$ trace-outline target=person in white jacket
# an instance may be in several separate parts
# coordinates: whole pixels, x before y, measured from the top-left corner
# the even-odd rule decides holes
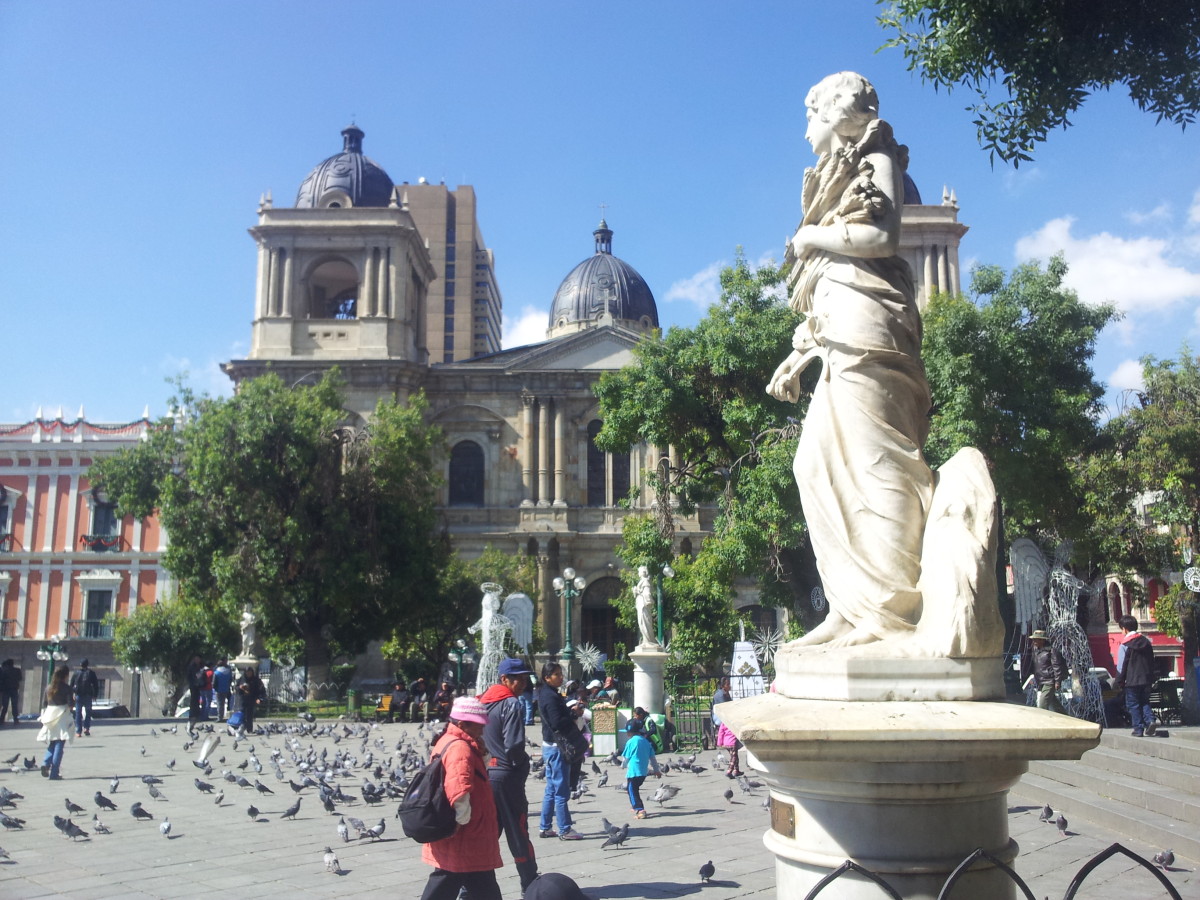
[[[70,672],[69,666],[62,665],[55,670],[45,694],[42,712],[39,717],[42,727],[37,737],[38,741],[48,741],[48,746],[40,769],[43,776],[55,780],[61,780],[60,769],[66,743],[73,739],[72,703],[73,693],[68,680]]]

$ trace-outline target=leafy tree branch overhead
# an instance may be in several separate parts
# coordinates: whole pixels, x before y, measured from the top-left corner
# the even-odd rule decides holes
[[[937,88],[962,88],[975,94],[979,101],[966,108],[974,114],[980,143],[990,154],[1014,165],[1031,160],[1035,145],[1045,141],[1052,130],[1070,125],[1070,118],[1092,93],[1123,85],[1138,108],[1181,127],[1193,123],[1200,106],[1200,4],[1175,0],[1052,2],[1045,0],[880,0],[884,7],[877,21],[894,34],[883,46],[901,48],[910,68]]]

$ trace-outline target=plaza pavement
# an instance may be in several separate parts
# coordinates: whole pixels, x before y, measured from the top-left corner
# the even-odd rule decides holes
[[[304,790],[301,810],[294,821],[278,818],[296,797],[285,782],[277,781],[267,761],[271,749],[285,749],[282,735],[252,736],[236,750],[227,732],[212,757],[215,768],[231,768],[246,758],[249,743],[265,766],[261,780],[276,792],[271,797],[224,782],[218,770],[207,780],[226,793],[221,807],[193,786],[195,749],[185,751],[183,726],[176,735],[162,732],[176,722],[157,720],[101,720],[66,749],[61,782],[41,778],[38,771],[0,769],[0,784],[25,795],[9,813],[27,821],[23,829],[0,833],[0,844],[10,857],[0,860],[0,898],[107,898],[276,897],[299,898],[384,897],[417,900],[430,869],[420,862],[420,846],[402,835],[393,801],[369,808],[359,801],[342,811],[371,825],[383,818],[388,825],[382,839],[339,842],[335,817],[324,812],[313,789]],[[761,842],[768,820],[761,789],[746,797],[735,785],[732,803],[722,793],[733,784],[712,768],[713,752],[702,752],[697,760],[707,771],[666,776],[683,791],[644,822],[632,819],[621,787],[622,769],[612,767],[609,787],[591,791],[571,807],[586,841],[535,840],[540,870],[568,873],[591,898],[774,898],[774,861]],[[1053,826],[1039,822],[1037,808],[1011,806],[1010,829],[1021,850],[1015,867],[1038,897],[1061,898],[1072,877],[1090,858],[1118,840],[1148,859],[1156,850],[1082,823],[1072,823],[1066,838]],[[1079,897],[1091,900],[1133,900],[1167,896],[1148,874],[1124,859],[1111,859],[1087,880]],[[87,811],[72,818],[90,832],[96,790],[114,799],[120,809],[99,815],[113,833],[72,842],[53,827],[53,815],[66,815],[66,797]],[[36,723],[0,729],[0,761],[18,753],[39,763],[44,746],[35,741]],[[372,727],[367,744],[380,761],[402,740],[414,736],[417,726],[396,724]],[[1183,898],[1200,898],[1195,861],[1179,859],[1169,877]],[[626,845],[602,850],[601,816],[616,824],[633,823]],[[506,864],[498,873],[504,898],[519,897],[519,886],[506,846],[501,847]],[[345,872],[326,874],[322,860],[325,846],[333,847]],[[153,801],[139,777],[157,774],[165,800]],[[543,783],[530,779],[529,792],[535,830]],[[136,799],[156,816],[153,822],[135,821],[128,809]],[[709,859],[717,869],[711,884],[701,884],[697,870]],[[339,745],[363,757],[361,738],[346,738]],[[358,795],[360,774],[344,780],[346,791]],[[173,824],[170,838],[162,837],[158,827],[165,816]],[[303,741],[335,752],[332,738]],[[252,803],[262,811],[256,822],[245,812]],[[114,773],[122,779],[115,795],[108,786]],[[285,774],[294,774],[284,750]],[[656,784],[648,779],[647,799]]]

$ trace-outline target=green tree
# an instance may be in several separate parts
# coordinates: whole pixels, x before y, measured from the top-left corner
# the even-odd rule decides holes
[[[334,656],[358,653],[431,596],[445,549],[435,532],[436,453],[441,434],[425,422],[425,401],[419,394],[407,405],[381,400],[367,428],[348,428],[335,373],[314,386],[288,388],[274,373],[245,382],[232,399],[197,398],[185,390],[177,403],[187,412],[161,422],[148,442],[97,463],[90,474],[124,512],[143,518],[156,508],[171,539],[163,563],[179,580],[182,593],[214,614],[236,615],[244,603],[252,603],[261,635],[301,641],[311,686],[327,683]]]
[[[531,557],[503,552],[488,545],[480,556],[468,560],[455,552],[440,573],[435,593],[405,615],[404,620],[391,623],[389,636],[382,649],[383,657],[396,663],[400,672],[410,679],[439,671],[458,639],[472,640],[466,629],[482,616],[482,583],[489,582],[501,584],[507,593],[524,592],[537,602],[535,562]]]
[[[1014,165],[1030,160],[1034,145],[1045,140],[1052,129],[1069,125],[1069,118],[1091,93],[1124,83],[1137,107],[1183,127],[1194,121],[1200,100],[1200,5],[1172,0],[1143,0],[1134,6],[1120,0],[1060,3],[1037,0],[889,0],[878,22],[895,34],[883,46],[901,48],[911,70],[919,72],[923,79],[948,90],[961,86],[975,93],[980,100],[970,107],[982,147]]]
[[[1191,550],[1193,565],[1200,561],[1200,362],[1185,345],[1176,360],[1159,361],[1150,355],[1142,360],[1144,388],[1128,395],[1126,407],[1105,426],[1102,445],[1083,467],[1089,489],[1089,512],[1096,520],[1103,556],[1128,572],[1154,573],[1178,569],[1180,546]],[[1197,653],[1197,620],[1200,610],[1196,595],[1178,585],[1156,604],[1159,628],[1182,639],[1187,674],[1183,704],[1190,723],[1200,722],[1200,712],[1195,679],[1190,676]],[[1148,528],[1136,519],[1135,499],[1146,501],[1153,526]]]
[[[1058,255],[1043,269],[1037,262],[1021,265],[1007,275],[997,266],[981,266],[973,272],[970,297],[939,295],[932,298],[924,315],[923,357],[934,403],[931,430],[924,450],[931,466],[938,466],[963,447],[975,446],[988,458],[1002,507],[1006,538],[1025,536],[1082,539],[1088,528],[1075,461],[1090,449],[1098,434],[1103,386],[1096,381],[1091,365],[1098,333],[1118,316],[1111,305],[1089,306],[1063,284],[1068,265]]]
[[[113,651],[115,658],[125,666],[156,670],[162,674],[168,687],[161,714],[173,715],[178,701],[186,687],[186,669],[194,654],[199,654],[209,663],[225,654],[229,648],[237,646],[238,630],[231,616],[211,613],[200,605],[178,598],[164,602],[137,607],[130,616],[111,616],[113,628]]]

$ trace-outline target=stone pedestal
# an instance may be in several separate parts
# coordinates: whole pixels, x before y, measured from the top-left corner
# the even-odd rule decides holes
[[[664,714],[664,670],[669,655],[656,645],[640,645],[629,655],[634,664],[633,685],[633,707],[640,706],[652,714]]]
[[[978,847],[1011,865],[1018,851],[1008,832],[1007,791],[1026,770],[1029,759],[1076,759],[1099,742],[1099,726],[1046,711],[1003,703],[960,701],[865,701],[792,699],[773,692],[723,705],[721,716],[746,745],[749,764],[763,772],[771,790],[771,825],[763,842],[776,856],[777,897],[802,898],[823,878],[849,858],[889,882],[905,900],[933,900],[955,867]],[[980,900],[1013,900],[1017,890],[1005,874],[990,864],[979,864],[958,882],[955,894]],[[880,888],[853,874],[838,879],[822,891],[821,900],[878,900]]]

